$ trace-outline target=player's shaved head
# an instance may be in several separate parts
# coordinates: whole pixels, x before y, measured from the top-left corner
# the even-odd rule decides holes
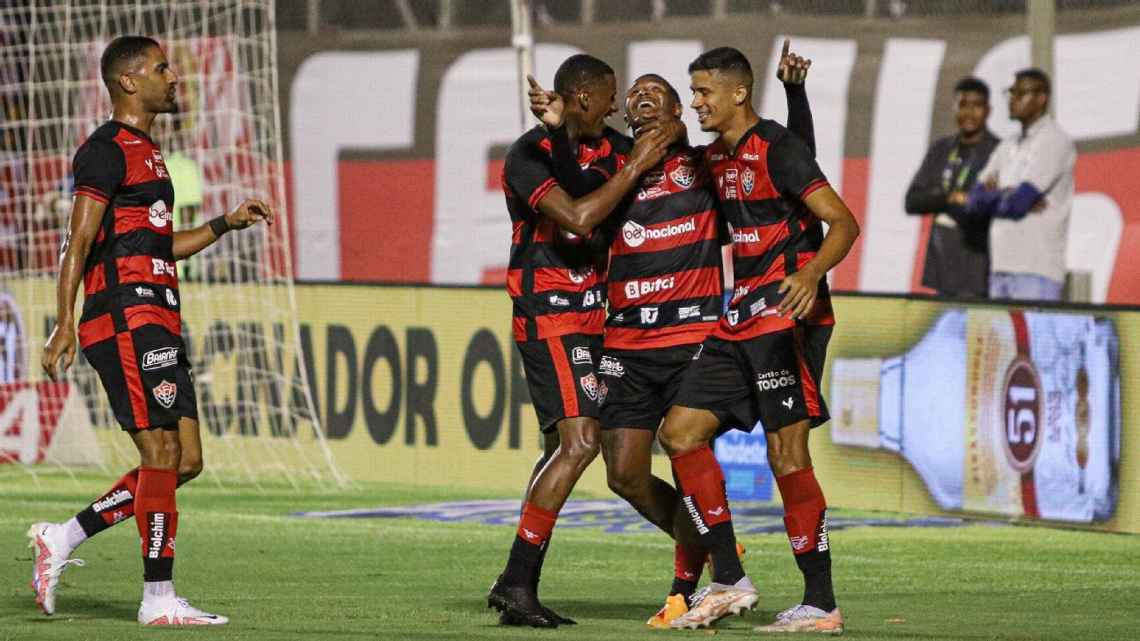
[[[144,56],[151,47],[157,48],[160,46],[158,42],[150,37],[134,35],[117,37],[109,43],[102,53],[100,69],[104,83],[109,87],[113,87],[117,80],[118,76]]]
[[[593,56],[586,54],[576,54],[566,59],[557,70],[554,79],[554,90],[568,100],[578,93],[603,80],[608,76],[615,76],[614,71],[607,63]]]
[[[680,96],[677,90],[663,77],[657,74],[647,73],[637,78],[634,83],[634,85],[644,79],[656,81],[663,85],[667,88],[672,99],[678,103],[682,102]]]
[[[753,75],[751,65],[743,53],[733,47],[719,47],[703,53],[699,56],[689,65],[688,70],[690,74],[699,71],[717,72],[732,76],[751,90]]]

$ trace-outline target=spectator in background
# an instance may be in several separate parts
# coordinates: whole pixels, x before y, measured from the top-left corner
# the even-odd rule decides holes
[[[1047,113],[1051,91],[1049,77],[1038,68],[1016,72],[1014,85],[1008,89],[1010,116],[1022,124],[1022,133],[1007,138],[997,147],[968,196],[967,211],[971,215],[993,219],[990,231],[991,268],[990,296],[994,298],[1061,301],[1065,272],[1066,236],[1074,189],[1073,176],[1076,154],[1074,143]]]
[[[989,266],[988,241],[990,218],[966,216],[964,212],[968,192],[1000,141],[986,126],[990,110],[988,85],[976,78],[968,77],[959,81],[955,87],[957,134],[938,139],[929,149],[906,193],[905,209],[908,214],[919,215],[934,214],[923,268],[922,285],[942,295],[985,298],[988,292]]]

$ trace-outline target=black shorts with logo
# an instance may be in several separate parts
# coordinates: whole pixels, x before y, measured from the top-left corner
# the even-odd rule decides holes
[[[828,344],[832,331],[832,326],[801,325],[794,328],[736,342],[710,337],[705,340],[686,374],[676,401],[676,405],[713,411],[728,427],[749,430],[759,421],[768,433],[807,419],[814,428],[829,420],[828,410],[820,392],[820,386]]]
[[[601,429],[635,428],[655,431],[680,389],[686,371],[692,363],[700,344],[640,350],[604,350],[598,368],[599,384],[604,390],[601,418]]]
[[[114,414],[123,429],[130,432],[155,428],[177,430],[180,417],[198,418],[196,399],[190,365],[182,339],[161,326],[148,324],[129,331],[120,332],[107,339],[90,345],[83,350],[86,359],[98,373]]]
[[[558,421],[564,418],[587,417],[598,418],[600,391],[595,371],[602,345],[602,335],[569,334],[562,336],[516,343],[520,353],[532,403],[537,414],[540,428],[544,433],[554,430]]]

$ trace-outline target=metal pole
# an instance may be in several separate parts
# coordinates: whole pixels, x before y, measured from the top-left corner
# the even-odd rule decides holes
[[[520,131],[526,131],[528,127],[530,109],[529,104],[527,75],[534,74],[534,41],[532,27],[530,0],[512,0],[512,45],[516,53],[520,105],[519,120]]]
[[[320,0],[308,0],[306,7],[306,29],[309,35],[315,35],[319,32],[320,26]]]
[[[1054,45],[1056,2],[1052,0],[1027,0],[1027,31],[1030,37],[1031,47],[1031,58],[1033,66],[1041,69],[1053,79]]]

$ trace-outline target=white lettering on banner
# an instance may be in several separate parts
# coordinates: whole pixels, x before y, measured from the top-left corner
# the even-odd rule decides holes
[[[683,109],[682,120],[688,131],[689,140],[692,145],[710,144],[715,138],[714,133],[701,131],[695,111],[687,107],[687,98],[691,95],[689,90],[690,80],[687,70],[688,64],[704,51],[704,43],[700,40],[662,40],[634,41],[627,46],[627,74],[624,80],[627,86],[640,76],[649,73],[660,75],[676,89],[682,97]],[[619,92],[624,91],[625,87],[619,87]]]
[[[922,162],[930,142],[931,113],[946,44],[943,40],[898,38],[889,38],[886,43],[879,71],[872,128],[870,182],[864,227],[866,231],[860,274],[860,288],[875,291],[910,292],[921,221],[917,216],[906,216],[903,206],[909,179]]]
[[[520,108],[515,50],[508,48],[471,50],[459,56],[443,74],[440,83],[436,113],[434,215],[431,262],[431,280],[438,283],[479,283],[484,270],[506,265],[507,251],[504,241],[512,236],[501,189],[489,190],[487,186],[487,165],[492,148],[508,145],[519,136]],[[535,47],[536,77],[543,86],[550,88],[557,65],[580,50],[566,45],[540,44]],[[535,122],[530,118],[527,127]]]
[[[295,184],[305,186],[295,190],[296,238],[305,240],[297,245],[297,275],[301,278],[338,279],[341,274],[337,170],[339,153],[342,148],[404,149],[412,146],[414,140],[419,52],[414,49],[403,50],[360,52],[332,51],[316,53],[304,60],[298,68],[290,92],[290,152]],[[383,78],[382,83],[361,80]]]
[[[857,55],[857,42],[852,39],[816,38],[781,34],[772,40],[767,73],[761,73],[763,88],[761,111],[765,118],[771,118],[786,124],[788,112],[785,91],[776,76],[783,40],[790,36],[794,50],[812,59],[813,63],[809,76],[811,107],[815,133],[818,164],[837,193],[842,193],[843,177],[843,163],[846,135],[849,84]],[[908,180],[916,167],[907,168],[903,181]]]

